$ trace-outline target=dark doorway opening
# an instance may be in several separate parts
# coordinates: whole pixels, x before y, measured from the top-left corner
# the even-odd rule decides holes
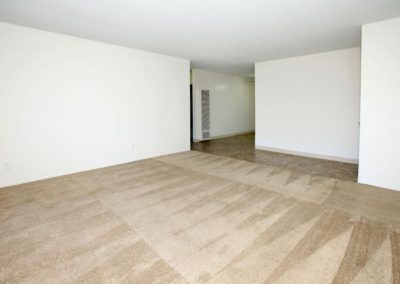
[[[191,83],[190,85],[190,140],[192,144],[193,142],[193,88]]]

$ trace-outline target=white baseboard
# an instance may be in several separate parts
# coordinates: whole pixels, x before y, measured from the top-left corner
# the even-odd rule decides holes
[[[195,143],[205,141],[218,139],[231,137],[235,136],[248,134],[255,133],[255,131],[253,130],[251,131],[249,131],[237,132],[223,135],[213,136],[207,139],[201,139],[203,140],[197,139],[193,139],[193,143],[194,141]]]
[[[328,160],[336,161],[341,162],[354,164],[358,164],[358,159],[354,159],[341,157],[325,155],[296,151],[282,149],[266,147],[257,145],[254,147],[259,150],[262,150],[274,152],[288,154],[301,156],[314,158]]]

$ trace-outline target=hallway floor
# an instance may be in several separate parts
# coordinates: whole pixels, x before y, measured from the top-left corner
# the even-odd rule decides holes
[[[315,175],[319,175],[343,180],[356,181],[358,173],[358,165],[354,164],[332,161],[279,153],[255,149],[255,133],[251,134],[241,135],[231,137],[195,143],[192,144],[192,150],[229,157],[237,159],[286,169],[290,170],[294,170]]]

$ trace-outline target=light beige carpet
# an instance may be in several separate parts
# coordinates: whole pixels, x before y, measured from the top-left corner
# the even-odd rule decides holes
[[[305,283],[400,283],[400,193],[383,189],[317,176],[306,175],[283,169],[197,152],[187,152],[8,188],[0,189],[0,283],[58,283],[62,282],[97,283]]]

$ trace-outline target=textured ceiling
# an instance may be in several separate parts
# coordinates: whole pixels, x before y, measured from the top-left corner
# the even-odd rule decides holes
[[[0,0],[0,21],[18,24],[41,29],[165,54],[190,59],[193,67],[235,74],[246,75],[253,73],[253,62],[351,47],[360,46],[361,24],[383,20],[400,16],[400,0],[176,0]]]

